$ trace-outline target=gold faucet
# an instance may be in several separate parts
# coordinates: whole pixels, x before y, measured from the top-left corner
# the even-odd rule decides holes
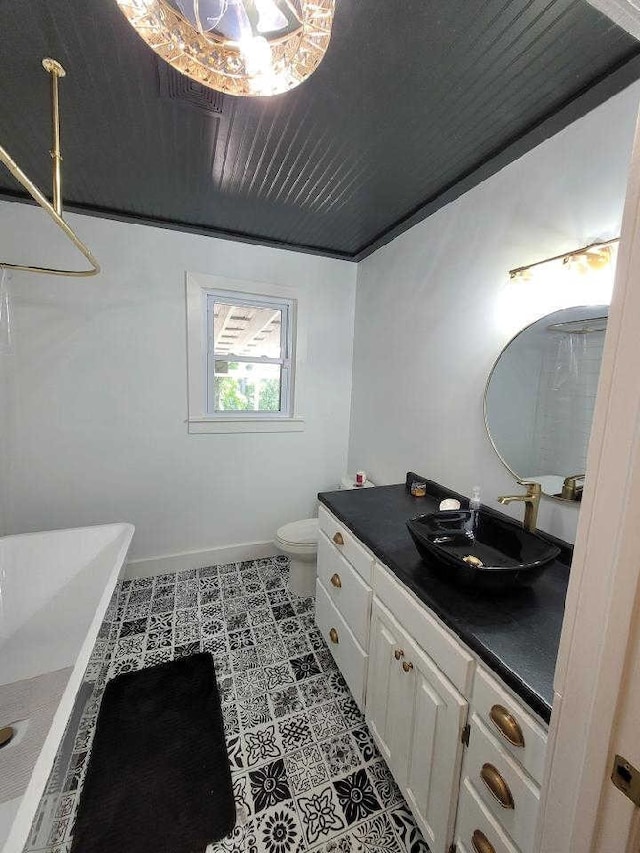
[[[525,511],[523,524],[525,529],[531,532],[535,532],[537,523],[537,518],[539,505],[542,492],[541,484],[537,482],[527,482],[519,481],[520,484],[527,486],[527,490],[526,494],[511,495],[498,497],[497,499],[500,504],[506,505],[515,501],[521,501],[525,503]]]
[[[561,495],[562,499],[572,501],[576,501],[582,497],[583,483],[586,474],[577,474],[569,476],[564,479]]]

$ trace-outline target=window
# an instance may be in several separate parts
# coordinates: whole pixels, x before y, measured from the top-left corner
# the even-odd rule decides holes
[[[196,273],[186,273],[188,384],[188,431],[193,434],[242,432],[249,433],[303,431],[305,422],[296,410],[305,384],[307,330],[304,289],[288,284],[276,284],[236,280]]]
[[[206,366],[207,384],[207,414],[216,417],[236,417],[240,412],[246,417],[291,417],[291,397],[292,305],[290,300],[252,296],[248,294],[217,291],[206,294],[207,342]]]

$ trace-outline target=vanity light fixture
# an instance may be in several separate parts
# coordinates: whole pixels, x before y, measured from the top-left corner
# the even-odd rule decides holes
[[[334,15],[335,0],[115,0],[129,22],[147,44],[164,60],[181,73],[203,85],[227,94],[243,96],[280,94],[294,88],[310,76],[321,62],[328,48]]]
[[[580,272],[595,271],[602,269],[611,262],[613,244],[619,243],[620,237],[604,241],[596,242],[564,254],[558,255],[510,270],[509,275],[511,279],[521,279],[528,280],[531,276],[531,270],[542,265],[555,261],[560,261],[569,268]]]

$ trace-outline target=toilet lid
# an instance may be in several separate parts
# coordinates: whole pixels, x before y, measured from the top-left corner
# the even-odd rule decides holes
[[[297,521],[287,524],[278,529],[277,533],[277,537],[283,542],[295,545],[313,545],[317,544],[318,538],[318,518],[312,518]]]

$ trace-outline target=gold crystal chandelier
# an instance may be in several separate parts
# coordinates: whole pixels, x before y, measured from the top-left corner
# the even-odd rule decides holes
[[[206,86],[231,95],[275,95],[292,89],[310,76],[324,57],[330,41],[335,4],[335,0],[115,0],[131,24],[148,45],[163,59],[181,73]]]

